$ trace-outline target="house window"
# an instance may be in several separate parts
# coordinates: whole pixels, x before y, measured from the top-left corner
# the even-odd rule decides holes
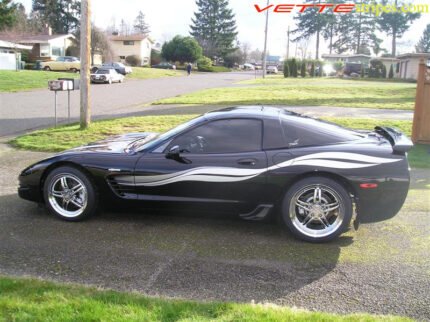
[[[40,44],[40,57],[49,57],[50,55],[50,48],[49,44]]]
[[[134,46],[134,41],[123,41],[123,45],[125,45]]]
[[[60,47],[52,47],[52,56],[61,56],[62,54],[62,48]]]

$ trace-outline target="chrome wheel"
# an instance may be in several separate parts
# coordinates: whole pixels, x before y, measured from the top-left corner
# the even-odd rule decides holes
[[[298,231],[306,236],[319,238],[328,236],[337,231],[342,224],[345,216],[345,207],[339,194],[334,190],[327,186],[318,184],[313,184],[304,187],[295,193],[290,201],[289,214],[292,224]]]
[[[60,215],[64,217],[71,218],[77,217],[83,213],[87,207],[88,195],[87,189],[82,181],[75,175],[62,173],[64,174],[59,174],[52,179],[49,186],[48,197],[49,202],[53,209]]]

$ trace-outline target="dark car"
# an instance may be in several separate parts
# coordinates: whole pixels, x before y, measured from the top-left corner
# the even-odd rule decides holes
[[[158,64],[156,64],[151,66],[152,68],[167,69],[176,69],[176,65],[166,62],[162,62]]]
[[[212,210],[227,209],[249,220],[260,220],[274,215],[298,237],[308,241],[328,241],[346,231],[352,222],[375,222],[393,217],[402,207],[409,188],[409,170],[406,153],[413,145],[402,133],[390,128],[378,127],[372,132],[359,132],[276,108],[256,107],[236,107],[208,113],[181,125],[163,134],[139,133],[121,135],[63,152],[28,167],[19,176],[19,195],[25,199],[45,203],[50,212],[66,220],[77,221],[93,215],[99,204],[128,202],[134,204],[172,206],[189,209],[193,206],[203,206]]]
[[[111,68],[116,70],[116,72],[125,76],[128,74],[132,73],[132,71],[131,67],[130,67],[118,62],[112,62],[108,63],[103,63],[101,67],[102,68],[106,69],[107,68]]]

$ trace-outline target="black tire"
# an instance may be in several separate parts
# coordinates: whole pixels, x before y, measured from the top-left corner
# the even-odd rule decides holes
[[[48,66],[47,66],[42,69],[45,71],[51,71],[51,68]]]
[[[49,173],[44,183],[43,192],[45,203],[50,213],[66,221],[80,221],[94,215],[97,209],[98,201],[98,197],[94,185],[88,176],[78,169],[70,166],[63,166],[54,169]],[[51,192],[53,190],[59,189],[62,184],[61,178],[66,177],[66,185],[69,191],[79,186],[72,183],[80,183],[83,187],[80,192],[73,194],[74,198],[70,198],[69,202],[67,202],[66,209],[61,212],[62,207],[65,203],[63,198],[54,196]],[[74,205],[75,202],[84,205],[80,208]],[[75,215],[70,214],[67,212],[75,213]],[[61,190],[63,193],[65,190]]]
[[[352,201],[347,191],[343,185],[332,179],[325,177],[315,177],[306,178],[293,184],[287,192],[283,200],[282,207],[282,221],[287,226],[294,236],[305,241],[317,243],[330,241],[336,238],[348,229],[353,213]],[[319,202],[315,202],[317,208],[313,208],[312,214],[316,217],[309,217],[316,219],[311,219],[307,224],[303,224],[312,213],[297,205],[296,200],[297,196],[302,197],[308,193],[309,199],[313,199],[312,204],[316,201],[311,197],[311,193],[315,193],[319,186],[320,192]],[[332,224],[328,226],[324,226],[323,221],[317,218],[322,208],[317,206],[321,205],[324,206],[334,200],[338,202],[338,210],[333,210],[333,212],[323,218],[325,219],[330,215],[330,217],[327,223],[329,224],[332,219]],[[319,230],[318,225],[324,228]],[[311,228],[307,227],[310,223]],[[294,205],[290,204],[294,201]],[[303,211],[303,215],[299,214]],[[332,201],[329,201],[332,196]]]

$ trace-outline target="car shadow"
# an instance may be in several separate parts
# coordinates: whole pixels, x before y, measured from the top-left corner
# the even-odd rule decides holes
[[[17,275],[40,276],[57,280],[90,284],[122,290],[135,290],[152,295],[171,296],[192,299],[208,299],[242,301],[281,301],[290,294],[329,274],[337,265],[341,250],[352,243],[352,237],[342,237],[330,243],[316,244],[299,241],[277,224],[273,222],[254,222],[244,221],[229,213],[217,213],[205,211],[189,211],[185,209],[103,210],[96,216],[86,221],[74,223],[65,222],[49,215],[44,207],[19,199],[16,194],[0,196],[0,272]]]

